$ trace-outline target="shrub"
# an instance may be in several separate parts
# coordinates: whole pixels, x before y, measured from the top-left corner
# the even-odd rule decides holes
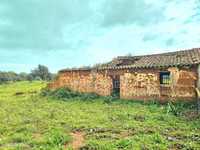
[[[171,113],[175,115],[175,116],[179,115],[179,112],[176,106],[171,102],[170,101],[167,105],[167,113]]]
[[[41,91],[40,95],[42,96],[46,96],[50,95],[51,92],[49,88],[43,88]]]
[[[117,100],[117,97],[109,96],[105,97],[104,98],[104,103],[111,104],[109,103],[113,103],[112,102]]]
[[[67,89],[63,88],[59,89],[52,91],[51,95],[54,97],[58,98],[59,99],[72,98],[76,95],[74,93]]]
[[[67,143],[69,143],[71,141],[71,137],[70,136],[66,134],[62,131],[55,129],[51,130],[48,134],[47,132],[46,137],[47,145],[48,145],[52,147],[61,147]]]
[[[79,93],[79,98],[83,100],[89,100],[98,99],[100,96],[95,93]]]
[[[168,102],[167,104],[166,111],[167,109],[167,113],[171,113],[175,115],[176,116],[181,115],[184,111],[188,109],[188,110],[190,109],[194,109],[195,107],[194,103],[184,102]]]
[[[64,99],[77,98],[83,100],[91,100],[99,98],[100,96],[94,93],[81,93],[73,91],[67,88],[60,88],[55,90],[51,90],[47,88],[43,89],[42,88],[41,95],[42,96],[48,96],[60,99]]]

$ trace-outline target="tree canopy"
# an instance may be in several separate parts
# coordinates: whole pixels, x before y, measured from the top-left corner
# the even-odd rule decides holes
[[[50,72],[48,68],[49,67],[47,67],[43,65],[38,65],[35,69],[31,70],[31,73],[27,73],[23,72],[19,73],[16,73],[12,71],[6,72],[0,71],[0,83],[12,82],[17,81],[26,81],[26,80],[30,81],[35,80],[40,80],[49,81],[53,79],[55,75],[51,73]]]

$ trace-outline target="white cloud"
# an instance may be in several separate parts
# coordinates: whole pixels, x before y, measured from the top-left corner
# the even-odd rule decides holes
[[[200,20],[197,19],[200,11],[197,7],[198,0],[191,0],[187,1],[179,0],[147,0],[130,2],[130,0],[112,0],[110,1],[104,0],[84,2],[78,3],[81,0],[71,0],[66,2],[63,0],[58,2],[54,0],[50,4],[47,0],[40,2],[40,0],[27,2],[23,0],[20,3],[16,0],[12,2],[5,1],[10,9],[3,11],[8,11],[8,16],[3,16],[1,9],[2,5],[0,5],[0,28],[1,33],[0,38],[0,47],[4,48],[0,50],[1,61],[0,69],[12,68],[23,69],[23,64],[25,70],[30,69],[40,63],[48,66],[54,71],[67,67],[79,66],[108,61],[114,57],[121,55],[131,54],[136,55],[157,53],[195,47],[200,47],[200,30],[199,26]],[[33,3],[29,9],[26,4]],[[12,28],[8,27],[11,22],[13,24]],[[41,10],[44,12],[41,15]]]
[[[164,12],[166,19],[172,19],[172,18],[177,21],[185,21],[185,19],[187,19],[196,13],[196,9],[195,11],[196,5],[196,0],[183,1],[181,0],[174,0],[169,2],[168,1],[167,6]]]

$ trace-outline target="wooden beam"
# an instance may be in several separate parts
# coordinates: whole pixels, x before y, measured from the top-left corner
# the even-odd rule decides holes
[[[197,96],[199,99],[200,97],[200,92],[199,88],[196,88]]]
[[[200,64],[198,64],[197,69],[198,78],[197,79],[197,89],[196,87],[197,95],[197,110],[199,115],[200,113]]]

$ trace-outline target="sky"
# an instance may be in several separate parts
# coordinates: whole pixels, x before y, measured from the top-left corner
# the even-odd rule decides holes
[[[192,48],[200,47],[200,0],[119,0],[0,0],[0,71],[29,72],[39,64],[47,65],[51,72],[56,72],[61,69],[73,67],[78,67],[92,65],[98,63],[103,63],[110,60],[115,57],[125,55],[140,55],[166,52]]]

